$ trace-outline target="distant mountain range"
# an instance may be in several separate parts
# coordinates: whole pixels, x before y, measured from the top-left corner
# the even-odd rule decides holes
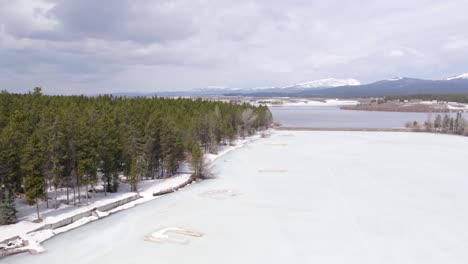
[[[358,80],[352,79],[338,79],[330,78],[301,83],[283,87],[254,88],[246,89],[208,88],[197,89],[186,91],[163,92],[153,93],[122,93],[114,95],[137,96],[197,96],[222,95],[267,96],[315,97],[333,98],[385,96],[400,95],[429,94],[468,94],[468,73],[441,80],[428,80],[402,77],[398,77],[367,84],[361,84]]]
[[[340,97],[365,97],[380,96],[403,95],[426,94],[468,94],[468,78],[464,76],[457,78],[453,77],[445,80],[427,80],[411,78],[397,78],[375,82],[373,83],[354,86],[343,86],[317,90],[308,90],[297,93],[293,96]]]
[[[329,78],[327,79],[315,80],[313,81],[302,83],[297,84],[289,86],[283,87],[281,88],[286,89],[297,88],[301,89],[318,88],[329,88],[333,87],[350,86],[354,86],[361,85],[361,84],[358,80],[352,79],[339,79]]]

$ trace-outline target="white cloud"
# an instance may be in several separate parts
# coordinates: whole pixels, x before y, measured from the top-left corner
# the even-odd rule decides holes
[[[449,75],[464,72],[468,58],[468,37],[459,34],[468,24],[466,17],[466,0],[441,1],[431,0],[404,1],[398,0],[387,2],[366,0],[357,5],[355,1],[253,0],[228,1],[190,0],[163,0],[159,1],[141,0],[83,0],[79,1],[65,0],[0,0],[0,52],[0,86],[16,89],[29,89],[43,82],[46,91],[61,91],[61,87],[70,87],[69,93],[121,90],[185,89],[210,86],[214,83],[231,87],[276,86],[332,76],[349,76],[365,81],[415,74],[419,77],[440,78],[433,66],[437,65],[439,71]],[[403,56],[409,60],[394,59]]]
[[[12,1],[4,0],[0,0],[0,12],[1,20],[3,20],[6,25],[6,31],[14,32],[17,34],[32,34],[40,32],[50,32],[59,30],[60,25],[58,21],[47,14],[54,6],[53,2],[45,0],[18,0]]]
[[[462,36],[454,36],[449,39],[449,41],[445,44],[444,48],[450,50],[464,49],[468,48],[468,37]]]
[[[405,54],[406,53],[401,50],[397,50],[399,49],[390,51],[390,53],[388,55],[391,57],[403,57]]]

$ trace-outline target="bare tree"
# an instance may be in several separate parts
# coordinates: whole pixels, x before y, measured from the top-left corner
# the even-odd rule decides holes
[[[203,153],[201,149],[198,144],[194,144],[192,148],[191,157],[191,164],[194,171],[193,178],[196,179],[203,179],[210,178],[213,176],[211,171],[211,167],[205,158]]]
[[[273,121],[273,117],[271,112],[270,111],[266,111],[265,114],[265,118],[264,122],[265,126],[265,129],[268,129],[271,125]]]
[[[201,162],[200,169],[200,173],[199,178],[203,179],[207,179],[215,177],[214,176],[212,164],[209,162],[208,162],[204,157]]]
[[[256,120],[257,119],[257,115],[254,113],[252,109],[248,108],[249,109],[245,109],[242,113],[241,118],[243,126],[242,137],[244,137],[251,132],[252,126]]]

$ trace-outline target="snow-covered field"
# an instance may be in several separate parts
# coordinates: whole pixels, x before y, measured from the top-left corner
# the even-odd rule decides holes
[[[468,142],[465,137],[419,133],[355,132],[305,132],[275,131],[271,137],[253,142],[240,149],[228,153],[215,161],[216,179],[208,180],[184,190],[138,206],[58,236],[43,243],[48,252],[35,256],[22,255],[1,259],[2,263],[114,263],[349,263],[468,263],[468,176],[466,165]]]
[[[468,111],[468,104],[459,103],[453,102],[449,102],[447,103],[447,107],[449,110],[462,111]]]

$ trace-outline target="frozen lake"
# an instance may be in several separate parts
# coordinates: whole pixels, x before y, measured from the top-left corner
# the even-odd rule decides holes
[[[1,263],[19,264],[48,263],[293,263],[373,263],[468,263],[468,177],[466,165],[468,154],[468,141],[465,137],[430,134],[363,132],[301,132],[277,131],[269,138],[259,140],[218,159],[215,165],[218,178],[193,185],[180,192],[168,195],[53,238],[44,244],[48,252],[35,256],[23,255],[2,259]],[[144,236],[163,227],[179,227],[203,233],[202,237],[178,236],[176,241],[157,243],[143,241]]]
[[[342,110],[337,106],[271,106],[270,109],[274,117],[275,121],[280,123],[285,126],[305,127],[326,128],[400,128],[404,127],[406,122],[416,120],[422,124],[428,119],[428,113],[400,112],[359,111],[347,110]],[[432,114],[434,119],[436,114]]]

